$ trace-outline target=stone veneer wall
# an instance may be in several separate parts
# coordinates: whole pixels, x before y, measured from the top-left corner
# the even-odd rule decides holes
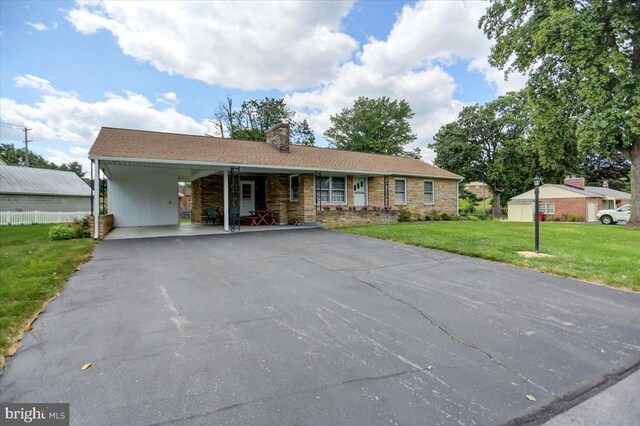
[[[278,212],[279,223],[284,224],[291,223],[297,219],[298,223],[306,223],[321,222],[320,217],[316,218],[314,179],[314,174],[299,174],[299,198],[298,202],[289,200],[289,174],[270,174],[266,176],[266,209]],[[446,179],[428,179],[413,177],[403,177],[407,182],[407,209],[420,215],[435,211],[444,212],[455,215],[457,208],[457,200],[456,181]],[[192,222],[202,222],[206,220],[206,208],[223,206],[223,177],[219,175],[212,175],[192,182]],[[384,178],[380,176],[368,177],[368,206],[384,206]],[[371,209],[364,211],[350,211],[346,209],[341,211],[332,210],[329,216],[342,214],[359,223],[376,223],[369,216],[373,214]],[[424,205],[423,180],[433,180],[435,189],[435,203],[431,205]],[[390,207],[396,209],[403,206],[394,204],[394,176],[389,176],[389,193]],[[347,176],[347,205],[353,205],[353,176]],[[256,185],[261,184],[262,180],[256,180]],[[334,218],[324,219],[335,222]],[[244,178],[241,180],[251,180],[252,178]],[[346,219],[339,223],[345,224]],[[361,215],[357,216],[350,213]],[[365,222],[360,221],[364,218]]]
[[[99,215],[99,235],[98,239],[102,240],[107,233],[114,228],[114,215],[112,214]],[[90,238],[94,238],[94,228],[95,220],[94,216],[90,216],[89,228]]]
[[[289,174],[269,174],[267,176],[266,203],[267,209],[277,214],[280,224],[287,224],[289,219]]]
[[[223,184],[223,175],[212,175],[192,181],[192,200],[191,221],[197,223],[201,223],[206,221],[206,209],[210,207],[216,208],[223,205],[224,201]]]
[[[340,211],[333,209],[326,211],[319,211],[317,214],[317,223],[329,227],[352,225],[371,224],[382,224],[397,223],[397,211],[393,210],[384,211],[362,210],[344,210]]]

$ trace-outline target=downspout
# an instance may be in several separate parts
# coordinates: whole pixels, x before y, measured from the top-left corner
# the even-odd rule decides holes
[[[456,215],[459,215],[459,185],[460,181],[457,181],[456,184]]]
[[[94,194],[93,200],[94,204],[93,206],[94,218],[94,239],[97,240],[99,239],[100,207],[99,203],[100,199],[100,173],[99,160],[95,158],[94,163],[95,172],[94,179],[94,186],[93,190]]]

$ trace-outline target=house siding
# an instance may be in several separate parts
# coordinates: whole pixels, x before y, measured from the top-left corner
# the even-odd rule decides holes
[[[0,211],[32,211],[55,212],[86,212],[91,211],[91,196],[64,196],[42,195],[0,194]]]

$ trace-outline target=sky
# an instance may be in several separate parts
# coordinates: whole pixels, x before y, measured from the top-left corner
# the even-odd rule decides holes
[[[204,135],[215,131],[208,121],[228,95],[237,106],[247,99],[282,96],[299,117],[308,119],[320,147],[328,144],[321,135],[330,125],[330,118],[361,96],[375,97],[384,96],[408,100],[416,116],[410,121],[418,140],[407,148],[422,147],[424,160],[431,161],[434,153],[427,147],[440,127],[453,120],[465,105],[483,103],[523,86],[525,77],[513,74],[506,81],[502,72],[489,66],[487,59],[491,44],[476,24],[488,4],[478,1],[434,1],[412,2],[395,1],[205,2],[108,2],[0,1],[0,123],[0,142],[24,147],[22,126],[29,126],[30,149],[56,163],[79,161],[89,170],[88,152],[101,126],[107,126]]]

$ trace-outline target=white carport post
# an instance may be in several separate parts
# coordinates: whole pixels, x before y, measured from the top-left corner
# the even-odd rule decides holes
[[[99,160],[95,158],[94,163],[94,200],[93,198],[94,206],[94,238],[95,240],[99,239],[99,230],[100,202],[100,173]]]
[[[224,231],[229,231],[229,176],[229,172],[226,168],[223,172],[223,188],[224,210]]]

